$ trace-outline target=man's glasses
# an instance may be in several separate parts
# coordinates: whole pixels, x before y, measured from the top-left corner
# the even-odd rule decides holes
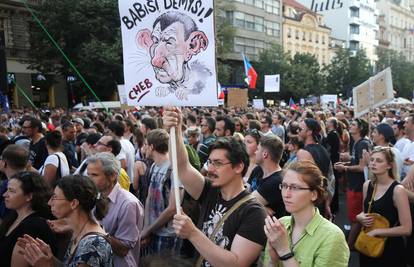
[[[224,163],[220,161],[212,160],[208,159],[207,162],[208,166],[210,166],[210,165],[216,168],[217,169],[225,165],[232,164],[232,162],[230,162]]]
[[[55,194],[51,196],[50,201],[61,200],[68,200],[64,198],[58,198]]]
[[[308,187],[309,188],[304,187],[300,187],[296,185],[290,185],[286,183],[283,183],[279,184],[279,189],[282,190],[286,190],[288,189],[294,192],[296,192],[306,190],[312,190],[312,189]]]

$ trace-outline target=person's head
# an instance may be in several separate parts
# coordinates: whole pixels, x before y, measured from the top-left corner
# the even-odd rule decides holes
[[[379,116],[378,115],[374,115],[370,118],[371,124],[373,124],[375,126],[379,124],[381,121]]]
[[[250,158],[255,157],[257,149],[261,139],[262,135],[260,131],[256,129],[249,129],[248,131],[247,129],[245,136],[244,141],[246,148],[246,150]]]
[[[60,150],[62,146],[62,135],[60,131],[54,130],[56,131],[50,131],[45,134],[45,140],[47,147],[55,151],[58,150]]]
[[[405,123],[404,125],[405,131],[408,136],[412,136],[414,133],[414,113],[410,114],[405,118]]]
[[[349,133],[352,135],[359,135],[360,137],[364,137],[368,135],[369,129],[368,123],[367,121],[363,119],[358,118],[354,120],[353,121],[350,126]]]
[[[121,138],[124,134],[125,130],[125,126],[123,122],[118,120],[113,120],[109,123],[108,127],[110,134],[114,136],[114,137]]]
[[[141,124],[140,129],[144,136],[146,136],[148,132],[157,128],[157,123],[155,119],[150,117],[146,117],[141,120]]]
[[[267,163],[266,162],[275,164],[279,164],[280,160],[281,160],[284,148],[283,142],[282,141],[279,137],[275,136],[269,137],[265,136],[261,138],[260,143],[258,147],[258,151],[256,153],[256,163],[261,166],[262,166]]]
[[[120,161],[110,152],[101,152],[96,154],[89,157],[87,163],[88,161],[87,170],[88,176],[93,180],[97,187],[99,191],[106,194],[109,194],[113,187],[117,182],[121,167]]]
[[[24,119],[22,127],[24,135],[30,138],[32,138],[37,134],[42,132],[43,128],[42,129],[42,124],[40,120],[36,118],[32,117],[26,117]]]
[[[186,119],[187,121],[187,123],[188,127],[195,126],[197,126],[197,120],[196,116],[195,116],[192,114],[188,114]]]
[[[399,175],[395,159],[395,155],[390,147],[382,147],[378,146],[373,149],[370,157],[369,166],[369,174],[370,178],[374,183],[377,179],[377,177],[386,174],[390,177],[395,180],[399,180]]]
[[[133,141],[134,143],[138,149],[141,149],[144,144],[144,135],[139,127],[135,127],[132,132],[133,134]]]
[[[332,117],[328,119],[327,122],[326,126],[329,131],[336,130],[338,129],[338,120],[334,117]]]
[[[272,118],[269,116],[266,116],[262,117],[262,118],[260,122],[261,122],[261,129],[263,133],[268,132],[272,124]]]
[[[135,124],[131,121],[133,120],[127,119],[124,122],[125,127],[124,131],[125,133],[127,132],[132,133],[134,132]]]
[[[41,214],[42,215],[47,216],[51,213],[47,203],[51,195],[50,189],[43,178],[39,174],[32,172],[25,172],[20,172],[11,177],[9,181],[7,190],[4,195],[5,206],[9,209],[17,211],[17,210],[30,209]]]
[[[191,58],[207,48],[208,44],[208,38],[203,32],[198,30],[196,23],[188,15],[175,11],[170,11],[159,16],[154,22],[152,32],[148,29],[139,31],[136,38],[138,45],[142,48],[146,49],[150,56],[152,65],[154,69],[157,80],[163,83],[176,83],[183,80],[187,63]]]
[[[225,137],[233,136],[235,130],[235,126],[233,121],[229,118],[227,117],[217,116],[216,119],[216,125],[215,130],[214,132],[217,137],[222,137],[227,136]]]
[[[76,118],[72,120],[73,123],[75,127],[76,133],[81,133],[84,129],[84,124],[85,124],[83,119],[79,118]]]
[[[259,121],[255,119],[253,120],[249,120],[248,125],[248,129],[250,130],[255,129],[259,131],[261,131],[262,127],[260,121]]]
[[[283,179],[281,186],[282,196],[285,206],[287,212],[294,214],[299,212],[311,206],[315,206],[323,202],[326,196],[326,190],[324,189],[325,179],[320,170],[312,161],[305,160],[303,161],[298,161],[290,164],[284,172]]]
[[[200,133],[200,132],[199,128],[191,128],[187,129],[186,133],[188,141],[189,144],[195,146],[198,144],[199,140],[198,140]]]
[[[107,211],[107,202],[103,200],[94,182],[89,177],[77,175],[71,175],[60,178],[58,181],[53,194],[48,203],[54,216],[58,219],[62,219],[67,218],[75,212],[83,213],[91,217],[91,212],[96,206],[95,215],[98,220],[102,220]]]
[[[103,135],[94,145],[94,147],[97,152],[110,152],[111,149],[110,148],[108,145],[109,141],[113,140],[114,138],[113,136],[109,135]]]
[[[122,147],[120,141],[112,138],[112,140],[109,140],[107,144],[107,148],[110,150],[107,152],[111,152],[114,156],[118,156],[118,155],[121,151]]]
[[[283,113],[279,112],[277,112],[273,115],[272,120],[273,124],[275,125],[279,125],[283,124],[286,118]]]
[[[304,145],[302,141],[300,141],[299,137],[296,135],[292,136],[290,136],[289,141],[287,144],[287,150],[290,152],[296,153],[299,149],[303,148]]]
[[[72,141],[76,138],[75,137],[76,132],[74,124],[68,121],[62,125],[62,129],[63,139],[68,141]]]
[[[381,123],[376,126],[372,132],[372,140],[375,144],[379,145],[386,144],[393,144],[395,143],[395,139],[394,132],[392,128],[389,124],[385,123]]]
[[[156,152],[164,155],[168,153],[169,135],[164,129],[156,129],[151,131],[147,134],[147,138],[146,141],[148,145],[147,146],[147,153],[152,157],[154,152]]]
[[[211,135],[215,130],[216,126],[216,122],[213,118],[209,117],[202,119],[201,125],[201,132],[204,136]]]
[[[244,131],[244,126],[241,118],[239,117],[234,117],[233,119],[235,127],[235,132],[243,133]]]
[[[208,162],[208,177],[211,181],[214,187],[224,187],[234,182],[234,179],[240,179],[240,182],[245,174],[249,165],[249,157],[246,151],[244,144],[236,140],[232,137],[226,137],[224,138],[220,138],[210,146],[210,152]]]
[[[85,145],[90,149],[92,154],[95,154],[96,152],[95,145],[101,138],[103,136],[99,133],[91,133],[86,137],[84,146]]]
[[[398,120],[393,123],[392,128],[394,132],[394,134],[396,138],[400,138],[405,135],[405,131],[404,126],[405,121],[402,120]]]
[[[27,166],[29,158],[29,151],[24,147],[20,145],[12,144],[4,149],[1,155],[0,164],[0,170],[4,172],[9,179],[9,175],[15,174],[16,172],[20,172],[25,170]]]
[[[315,119],[309,118],[300,122],[300,126],[298,136],[301,141],[305,143],[309,140],[313,140],[314,142],[319,143],[321,138],[320,131],[321,133],[321,126]]]

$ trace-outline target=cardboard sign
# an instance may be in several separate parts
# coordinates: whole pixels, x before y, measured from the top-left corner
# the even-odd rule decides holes
[[[356,118],[368,113],[371,108],[375,108],[385,104],[393,100],[393,90],[391,69],[387,68],[363,83],[353,89],[354,113]]]
[[[228,89],[227,100],[227,106],[230,107],[247,107],[248,103],[248,91],[245,89],[238,89],[232,88],[234,89]]]
[[[180,1],[164,0],[149,0],[145,1],[127,0],[119,0],[119,7],[123,43],[124,77],[128,105],[133,106],[149,105],[154,106],[170,105],[183,106],[217,106],[217,84],[215,58],[214,9],[213,0]]]
[[[280,92],[280,75],[278,74],[276,75],[265,75],[265,87],[264,92]]]

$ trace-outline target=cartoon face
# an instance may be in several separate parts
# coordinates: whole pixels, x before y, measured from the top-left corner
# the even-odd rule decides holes
[[[206,49],[208,42],[206,35],[202,31],[195,30],[190,33],[183,22],[178,20],[174,22],[162,29],[163,22],[156,23],[152,32],[147,29],[141,30],[137,35],[137,43],[139,47],[146,49],[151,59],[151,63],[153,67],[157,80],[164,84],[167,83],[171,84],[184,82],[186,64],[193,56]]]

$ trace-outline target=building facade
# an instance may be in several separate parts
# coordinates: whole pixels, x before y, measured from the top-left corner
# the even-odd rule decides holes
[[[30,14],[23,4],[23,0],[4,0],[0,2],[0,33],[4,34],[6,62],[8,77],[8,88],[0,88],[4,92],[8,94],[10,101],[14,107],[30,106],[29,102],[24,95],[31,99],[37,107],[46,107],[67,106],[67,91],[65,82],[60,78],[61,82],[52,84],[52,75],[41,74],[33,70],[30,70],[25,62],[28,59],[30,46],[30,27],[38,27],[32,21]],[[40,0],[29,0],[29,4],[37,4]]]
[[[284,51],[289,53],[292,56],[298,53],[306,53],[314,55],[318,61],[320,65],[324,65],[329,64],[331,58],[330,43],[330,37],[331,29],[325,26],[323,22],[323,16],[316,13],[294,0],[283,0],[283,45]]]
[[[364,49],[372,64],[374,64],[377,60],[376,49],[379,43],[378,38],[379,25],[377,23],[379,12],[376,6],[375,0],[351,0],[347,1],[343,0],[299,0],[299,2],[309,8],[313,11],[323,15],[327,26],[332,29],[332,37],[340,40],[344,40],[346,44],[346,48],[350,48],[353,52],[359,49]]]
[[[401,53],[410,61],[414,61],[414,13],[409,1],[407,0],[379,0],[377,3],[377,7],[380,11],[380,15],[378,21],[380,29],[379,32],[379,47],[384,48],[391,49]]]

